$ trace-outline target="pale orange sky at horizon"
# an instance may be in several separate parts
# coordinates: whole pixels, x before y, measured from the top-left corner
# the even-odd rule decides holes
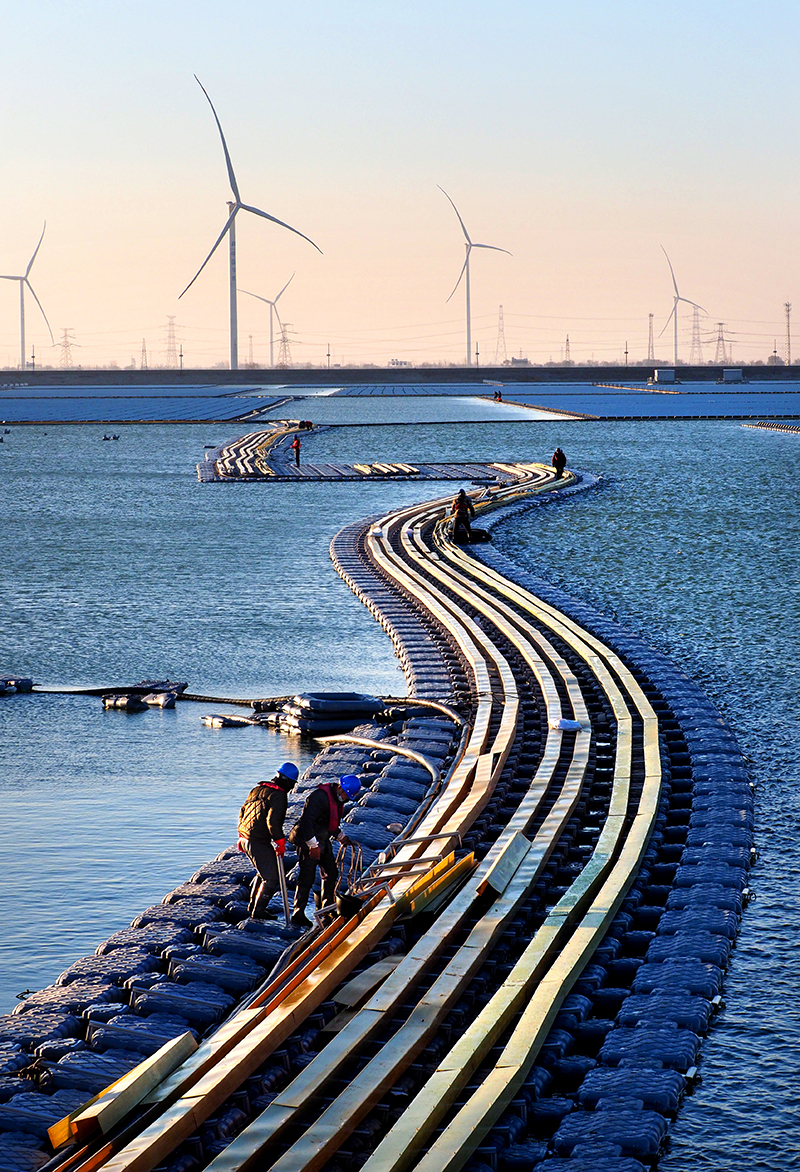
[[[139,364],[143,338],[151,367],[165,363],[168,314],[173,316],[187,366],[210,366],[228,360],[227,246],[222,245],[186,296],[178,300],[225,223],[230,194],[219,136],[194,72],[210,93],[224,128],[243,199],[293,225],[320,245],[322,257],[299,237],[242,211],[237,218],[238,287],[271,298],[297,273],[279,304],[295,362],[324,363],[329,343],[334,363],[465,361],[463,285],[447,303],[465,256],[462,231],[438,184],[456,203],[473,240],[507,248],[513,255],[481,250],[472,254],[472,322],[483,365],[495,358],[499,305],[504,309],[506,353],[559,362],[569,334],[572,360],[622,361],[626,341],[632,363],[646,358],[649,313],[659,333],[672,309],[673,285],[661,247],[668,249],[682,295],[700,304],[704,358],[714,360],[718,322],[724,322],[734,362],[762,361],[785,348],[784,302],[800,298],[795,220],[799,191],[793,158],[797,79],[793,61],[799,15],[786,4],[674,4],[668,13],[634,5],[485,3],[354,3],[242,4],[227,12],[210,3],[121,6],[87,0],[69,10],[35,0],[23,10],[7,8],[0,194],[0,274],[23,273],[46,220],[46,235],[30,276],[59,343],[64,329],[72,330],[74,364]],[[269,307],[239,295],[239,360],[268,364]],[[0,366],[19,365],[18,284],[0,280]],[[35,346],[37,366],[60,361],[31,296],[26,297],[26,352]],[[692,307],[683,306],[679,319],[679,357],[690,360]],[[672,361],[672,325],[655,345],[657,360]]]

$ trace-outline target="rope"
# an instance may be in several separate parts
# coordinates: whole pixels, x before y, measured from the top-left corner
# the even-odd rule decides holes
[[[344,890],[353,891],[356,886],[360,886],[363,869],[363,855],[361,845],[355,842],[351,842],[347,846],[341,843],[337,844],[336,864],[338,874],[335,892],[337,896],[344,885]],[[346,854],[349,850],[350,853],[349,864],[346,860]]]

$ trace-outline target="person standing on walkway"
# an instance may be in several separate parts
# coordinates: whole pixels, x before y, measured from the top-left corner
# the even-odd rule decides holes
[[[555,470],[557,478],[562,479],[566,463],[566,458],[565,454],[560,447],[557,447],[553,454],[551,463]]]
[[[339,782],[321,784],[308,794],[300,818],[290,832],[289,838],[296,848],[299,859],[299,875],[294,897],[293,924],[297,927],[306,928],[312,926],[305,912],[318,865],[322,879],[321,894],[316,900],[317,907],[324,907],[334,903],[337,878],[337,868],[331,841],[334,837],[345,846],[353,844],[340,828],[342,812],[346,803],[356,798],[361,788],[358,777],[352,774],[341,776]]]
[[[300,458],[301,442],[299,436],[295,435],[290,446],[294,452],[295,456],[296,467],[299,468],[300,464]]]
[[[453,530],[453,537],[458,541],[459,531],[469,540],[471,536],[471,519],[475,514],[475,506],[462,488],[452,502],[452,515],[454,519]]]
[[[238,827],[238,849],[246,854],[256,868],[257,874],[252,884],[248,911],[253,918],[277,919],[277,913],[268,909],[268,904],[279,888],[278,866],[282,866],[285,848],[284,823],[287,810],[288,794],[299,777],[299,770],[293,762],[283,763],[271,780],[262,782],[252,789],[240,811]]]

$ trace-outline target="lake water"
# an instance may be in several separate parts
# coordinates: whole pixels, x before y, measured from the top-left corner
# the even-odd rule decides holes
[[[338,428],[304,440],[304,456],[318,460],[546,459],[559,443],[573,466],[603,475],[602,489],[517,517],[494,532],[502,551],[638,630],[690,672],[724,711],[749,758],[758,788],[756,899],[749,907],[726,984],[727,1008],[703,1049],[703,1081],[681,1111],[663,1167],[671,1172],[766,1169],[782,1172],[795,1164],[800,1150],[796,1085],[800,1040],[800,890],[798,716],[800,587],[798,481],[800,436],[743,429],[735,420],[658,423],[519,423],[519,410],[464,400],[364,399],[307,401],[302,413],[324,420],[389,426]],[[229,699],[319,689],[404,693],[404,681],[386,635],[331,569],[328,542],[342,525],[401,503],[444,494],[451,486],[397,483],[199,485],[194,469],[206,443],[219,443],[248,429],[236,424],[168,426],[118,425],[119,443],[103,443],[99,426],[14,428],[0,448],[1,554],[0,668],[49,685],[104,685],[165,676],[188,681],[193,692]],[[295,743],[259,729],[209,731],[198,718],[219,705],[183,704],[174,712],[106,713],[96,698],[20,695],[0,701],[0,907],[0,1012],[12,1008],[17,991],[42,986],[233,841],[238,806],[250,786],[288,756],[305,762]]]

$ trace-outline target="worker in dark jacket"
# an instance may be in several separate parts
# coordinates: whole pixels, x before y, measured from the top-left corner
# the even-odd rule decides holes
[[[278,915],[268,909],[268,904],[279,887],[278,866],[282,866],[285,848],[284,823],[287,810],[288,794],[298,779],[299,771],[295,763],[285,762],[271,780],[262,782],[252,789],[241,809],[238,823],[239,849],[246,853],[256,868],[257,874],[252,886],[248,911],[253,918],[276,919]]]
[[[565,454],[560,447],[557,447],[552,457],[552,465],[555,470],[557,478],[562,479],[566,463],[566,458]]]
[[[458,541],[460,535],[468,542],[471,536],[471,520],[475,515],[475,506],[462,487],[452,503],[453,531],[454,540]]]
[[[289,836],[297,851],[299,859],[299,874],[294,900],[293,924],[298,927],[310,927],[311,923],[305,915],[305,911],[318,864],[322,878],[321,896],[317,906],[322,907],[334,903],[337,871],[331,840],[335,838],[344,845],[352,845],[340,828],[342,812],[346,802],[356,798],[361,788],[358,776],[349,774],[341,777],[339,782],[321,784],[307,795],[300,818],[291,831]]]

